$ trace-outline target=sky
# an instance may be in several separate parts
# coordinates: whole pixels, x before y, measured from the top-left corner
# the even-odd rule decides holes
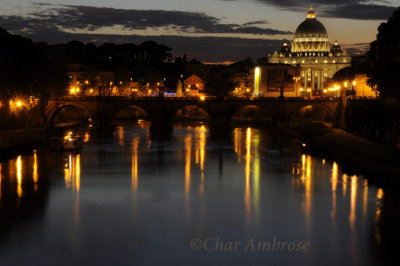
[[[204,62],[231,62],[251,58],[255,59],[271,53],[282,45],[283,40],[292,40],[296,28],[306,17],[310,4],[313,4],[318,20],[324,24],[331,42],[337,41],[351,53],[364,53],[370,44],[376,37],[378,26],[389,18],[394,10],[400,6],[400,0],[313,0],[312,2],[299,0],[108,0],[0,0],[0,27],[12,33],[21,35],[37,41],[44,41],[50,43],[64,43],[74,40],[99,44],[106,42],[121,43],[133,42],[137,44],[149,40],[153,40],[171,47],[173,55],[178,56],[185,54],[190,58],[195,58]]]

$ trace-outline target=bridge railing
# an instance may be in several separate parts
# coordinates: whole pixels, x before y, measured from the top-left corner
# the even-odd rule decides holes
[[[194,101],[198,102],[209,101],[269,101],[291,101],[300,102],[337,101],[341,99],[337,97],[311,98],[312,99],[301,97],[283,97],[285,98],[277,97],[228,97],[206,96],[204,98],[196,97],[175,97],[167,96],[169,97],[147,96],[57,96],[52,98],[49,100],[56,101],[151,101],[163,99],[161,100],[166,101]]]

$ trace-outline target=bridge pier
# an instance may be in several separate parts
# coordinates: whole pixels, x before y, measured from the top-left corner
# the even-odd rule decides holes
[[[229,124],[229,120],[230,121],[227,117],[223,116],[216,116],[214,117],[210,117],[209,122],[209,128],[211,136],[219,138],[225,138],[229,136],[232,132],[232,128]]]
[[[334,122],[333,127],[338,127],[344,129],[348,128],[347,127],[346,115],[347,99],[343,97],[342,97],[338,105],[338,113],[336,114],[334,114]]]
[[[171,106],[166,105],[165,101],[162,100],[164,99],[158,99],[156,102],[152,103],[151,111],[150,115],[151,121],[151,125],[150,130],[153,136],[154,135],[168,135],[172,133],[173,127],[172,125],[173,119],[175,115],[175,108],[171,108]]]
[[[158,119],[151,119],[151,123],[150,130],[152,135],[167,135],[172,133],[173,129],[172,123],[170,121],[166,121],[162,119],[156,118]]]
[[[93,130],[95,134],[101,134],[99,135],[105,134],[109,134],[113,133],[115,127],[114,126],[111,121],[109,116],[107,110],[104,109],[104,106],[97,104],[94,114],[95,117],[93,126]]]

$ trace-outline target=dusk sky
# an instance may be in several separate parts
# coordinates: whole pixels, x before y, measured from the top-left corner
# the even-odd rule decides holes
[[[172,53],[177,56],[184,54],[208,62],[237,61],[248,57],[255,58],[262,57],[280,47],[283,39],[292,40],[296,27],[304,20],[310,4],[313,4],[318,20],[325,25],[331,43],[336,40],[351,52],[367,47],[368,43],[375,39],[378,25],[387,19],[400,4],[400,0],[316,0],[312,2],[297,0],[152,0],[115,0],[111,1],[101,0],[43,0],[39,2],[32,0],[2,0],[0,4],[0,26],[10,32],[31,38],[35,41],[45,41],[49,43],[57,43],[75,40],[98,43],[107,42],[121,43],[132,42],[137,44],[150,39],[168,45],[173,49]]]

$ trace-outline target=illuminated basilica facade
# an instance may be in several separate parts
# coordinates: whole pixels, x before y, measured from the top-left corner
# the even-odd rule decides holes
[[[333,45],[329,43],[327,31],[321,22],[317,20],[314,10],[311,5],[306,18],[296,29],[293,40],[290,45],[288,43],[284,43],[280,50],[268,56],[268,63],[273,64],[287,64],[295,66],[300,66],[300,83],[298,87],[301,94],[311,90],[323,90],[329,86],[329,81],[338,70],[350,66],[351,62],[351,57],[335,42]]]

